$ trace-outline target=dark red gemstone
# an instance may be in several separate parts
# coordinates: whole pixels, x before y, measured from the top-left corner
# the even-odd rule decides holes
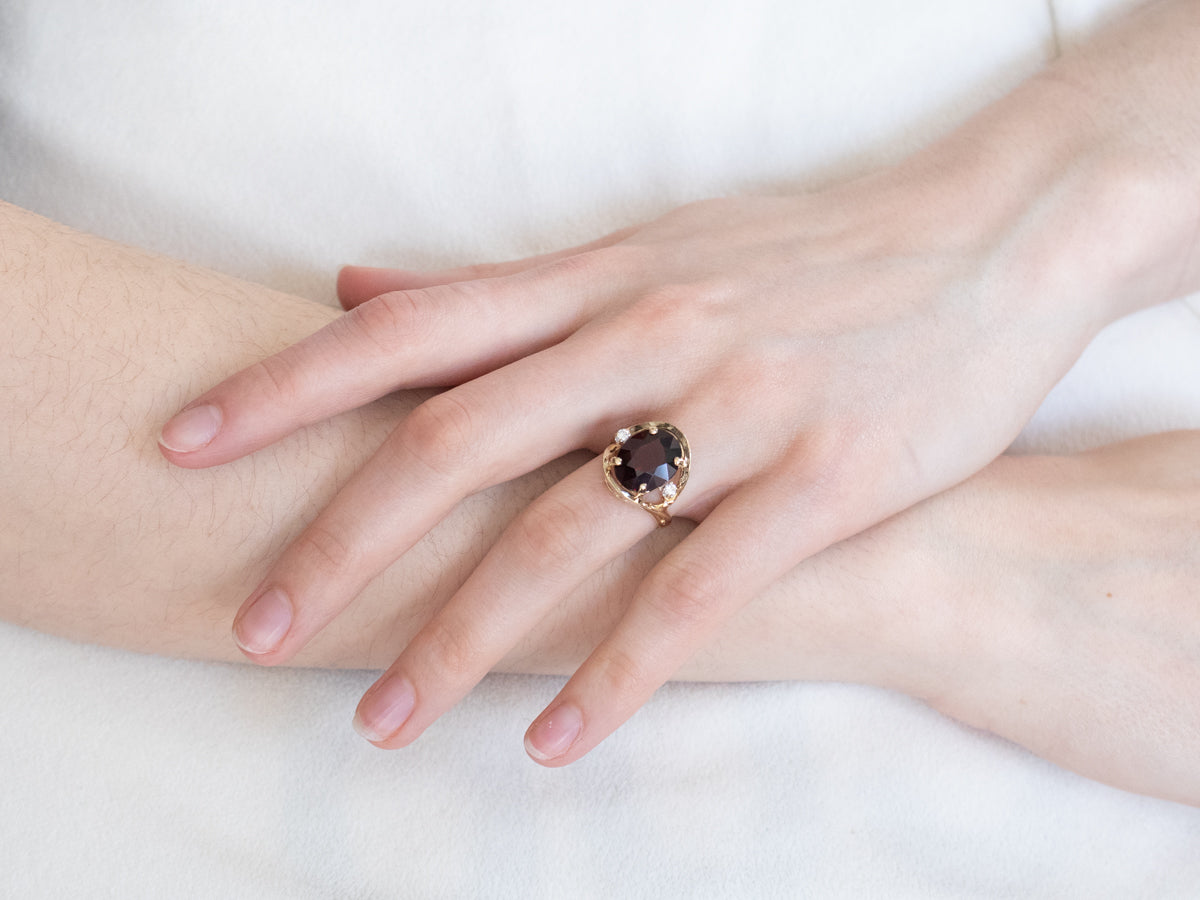
[[[676,460],[682,456],[682,448],[679,439],[661,428],[654,435],[647,430],[635,434],[625,441],[616,455],[616,461],[612,468],[612,474],[620,485],[630,493],[649,492],[661,487],[673,478],[677,470]]]

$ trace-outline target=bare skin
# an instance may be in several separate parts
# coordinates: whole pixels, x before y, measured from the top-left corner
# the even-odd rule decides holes
[[[249,592],[231,625],[247,657],[265,666],[287,662],[348,606],[359,591],[464,498],[578,448],[599,452],[621,426],[662,419],[685,430],[695,458],[673,510],[700,523],[647,573],[626,610],[526,734],[529,753],[545,765],[569,765],[596,746],[723,629],[725,621],[802,560],[964,480],[998,457],[1100,327],[1130,311],[1200,289],[1200,63],[1200,6],[1192,0],[1161,0],[1063,58],[955,131],[899,165],[853,182],[798,196],[716,198],[687,206],[579,248],[499,267],[476,277],[397,274],[387,293],[361,303],[320,331],[200,394],[163,428],[164,455],[180,467],[203,468],[239,459],[303,427],[399,388],[453,385],[417,406]],[[463,584],[363,697],[357,725],[378,746],[404,747],[459,700],[581,582],[643,539],[655,526],[640,510],[613,505],[592,459],[531,501]]]
[[[1200,779],[1191,763],[1200,749],[1200,610],[1194,601],[1200,555],[1200,432],[1182,432],[1139,440],[1074,457],[1002,457],[972,479],[817,555],[792,570],[729,620],[713,643],[687,660],[677,677],[698,680],[840,680],[878,685],[918,696],[950,715],[1005,736],[1066,767],[1119,787],[1200,805]],[[187,472],[165,463],[155,446],[155,423],[184,397],[333,319],[333,309],[72,231],[10,206],[0,206],[0,293],[10,327],[0,334],[0,615],[13,622],[79,640],[174,656],[231,661],[245,659],[229,638],[229,620],[243,593],[425,393],[396,394],[301,432],[233,465]],[[520,479],[469,497],[290,662],[295,666],[384,667],[459,587],[507,523],[537,495],[585,461],[575,454]],[[568,595],[496,668],[500,671],[569,674],[622,616],[643,574],[692,528],[684,519],[623,555]]]

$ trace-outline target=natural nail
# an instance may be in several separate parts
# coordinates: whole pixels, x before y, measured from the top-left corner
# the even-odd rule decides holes
[[[525,745],[528,753],[536,759],[542,761],[553,759],[565,753],[578,737],[582,728],[582,717],[578,708],[571,704],[563,704],[544,716],[532,726],[525,738]]]
[[[370,688],[359,703],[352,723],[355,730],[367,740],[373,742],[385,741],[397,732],[408,719],[415,704],[415,692],[408,680],[398,675],[387,675]]]
[[[180,412],[164,425],[158,441],[167,449],[178,452],[190,452],[202,448],[211,442],[219,431],[222,421],[220,410],[214,405],[201,405]]]
[[[292,607],[287,597],[280,588],[271,588],[251,604],[234,624],[234,636],[239,646],[251,653],[260,654],[268,652],[278,646],[289,629],[292,619]]]

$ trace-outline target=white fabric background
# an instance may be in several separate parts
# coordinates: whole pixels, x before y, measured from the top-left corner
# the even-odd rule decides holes
[[[0,638],[0,895],[16,897],[675,897],[868,896],[877,897],[1183,897],[1200,895],[1200,811],[1100,787],[891,693],[844,685],[668,685],[626,726],[578,765],[545,771],[523,756],[522,729],[553,695],[560,679],[493,676],[408,751],[381,753],[350,732],[349,715],[375,673],[308,671],[178,661],[81,645],[3,624]],[[0,197],[76,226],[328,302],[336,265],[348,261],[421,267],[512,257],[581,241],[704,195],[812,186],[897,159],[1010,87],[1123,3],[1028,0],[808,3],[731,0],[603,3],[353,1],[337,5],[260,0],[210,7],[178,0],[8,0],[0,9]],[[1130,318],[1105,331],[1024,432],[1021,449],[1068,449],[1168,427],[1200,427],[1200,306],[1177,302]]]

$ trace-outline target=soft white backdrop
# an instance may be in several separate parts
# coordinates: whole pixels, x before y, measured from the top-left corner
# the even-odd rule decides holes
[[[520,736],[561,680],[493,676],[408,751],[378,752],[351,732],[348,718],[374,673],[304,671],[178,661],[87,646],[0,625],[0,895],[18,897],[854,896],[1183,897],[1200,895],[1200,811],[1114,791],[1057,769],[1004,742],[953,723],[904,696],[843,684],[672,685],[580,765],[547,771],[525,759]],[[334,5],[263,0],[209,6],[174,0],[10,0],[0,7],[0,197],[64,222],[330,303],[338,263],[437,266],[517,256],[585,240],[701,196],[740,191],[795,190],[870,169],[930,140],[1012,86],[1123,4],[1080,0],[774,2],[743,0],[584,3],[354,0]],[[1200,303],[1146,311],[1107,330],[1025,430],[1019,448],[1074,448],[1168,427],[1200,427]]]

